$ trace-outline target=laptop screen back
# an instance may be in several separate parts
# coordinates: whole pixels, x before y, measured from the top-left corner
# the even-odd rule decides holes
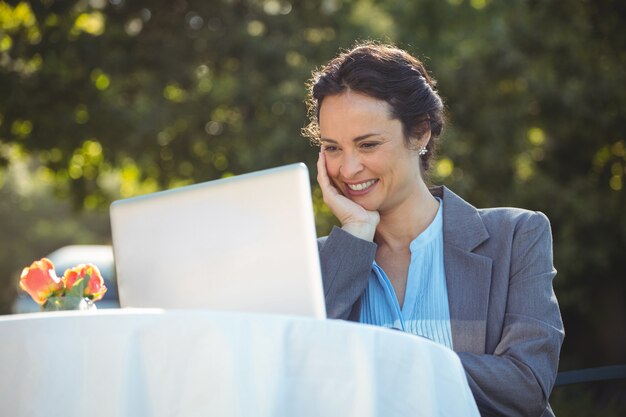
[[[304,164],[293,164],[277,168],[193,185],[114,202],[110,207],[113,242],[121,307],[199,308],[291,314],[325,318],[325,307],[310,190],[308,171]]]

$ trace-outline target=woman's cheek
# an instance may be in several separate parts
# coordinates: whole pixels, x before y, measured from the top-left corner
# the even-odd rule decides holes
[[[339,167],[337,162],[327,159],[326,162],[326,166],[328,175],[331,181],[335,187],[340,188],[339,185],[338,179],[339,175]]]

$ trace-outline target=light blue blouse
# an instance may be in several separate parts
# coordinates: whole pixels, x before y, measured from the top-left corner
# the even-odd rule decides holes
[[[374,262],[366,289],[361,299],[360,322],[397,329],[425,337],[452,349],[450,317],[443,254],[443,202],[439,199],[439,209],[433,222],[418,236],[410,243],[411,259],[408,271],[406,291],[402,309],[401,310],[392,285],[382,268]]]

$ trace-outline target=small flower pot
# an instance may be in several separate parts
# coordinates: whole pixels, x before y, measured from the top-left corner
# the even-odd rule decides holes
[[[53,311],[76,310],[80,310],[84,311],[91,310],[96,310],[97,308],[94,302],[88,298],[65,296],[59,297],[50,297],[41,307],[41,311]]]

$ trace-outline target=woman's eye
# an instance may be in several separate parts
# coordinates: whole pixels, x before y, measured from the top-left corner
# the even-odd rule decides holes
[[[326,152],[333,152],[337,150],[338,148],[335,146],[331,145],[327,145],[323,147],[323,150]]]
[[[378,146],[380,144],[377,142],[366,142],[361,144],[361,148],[367,150],[372,149]]]

